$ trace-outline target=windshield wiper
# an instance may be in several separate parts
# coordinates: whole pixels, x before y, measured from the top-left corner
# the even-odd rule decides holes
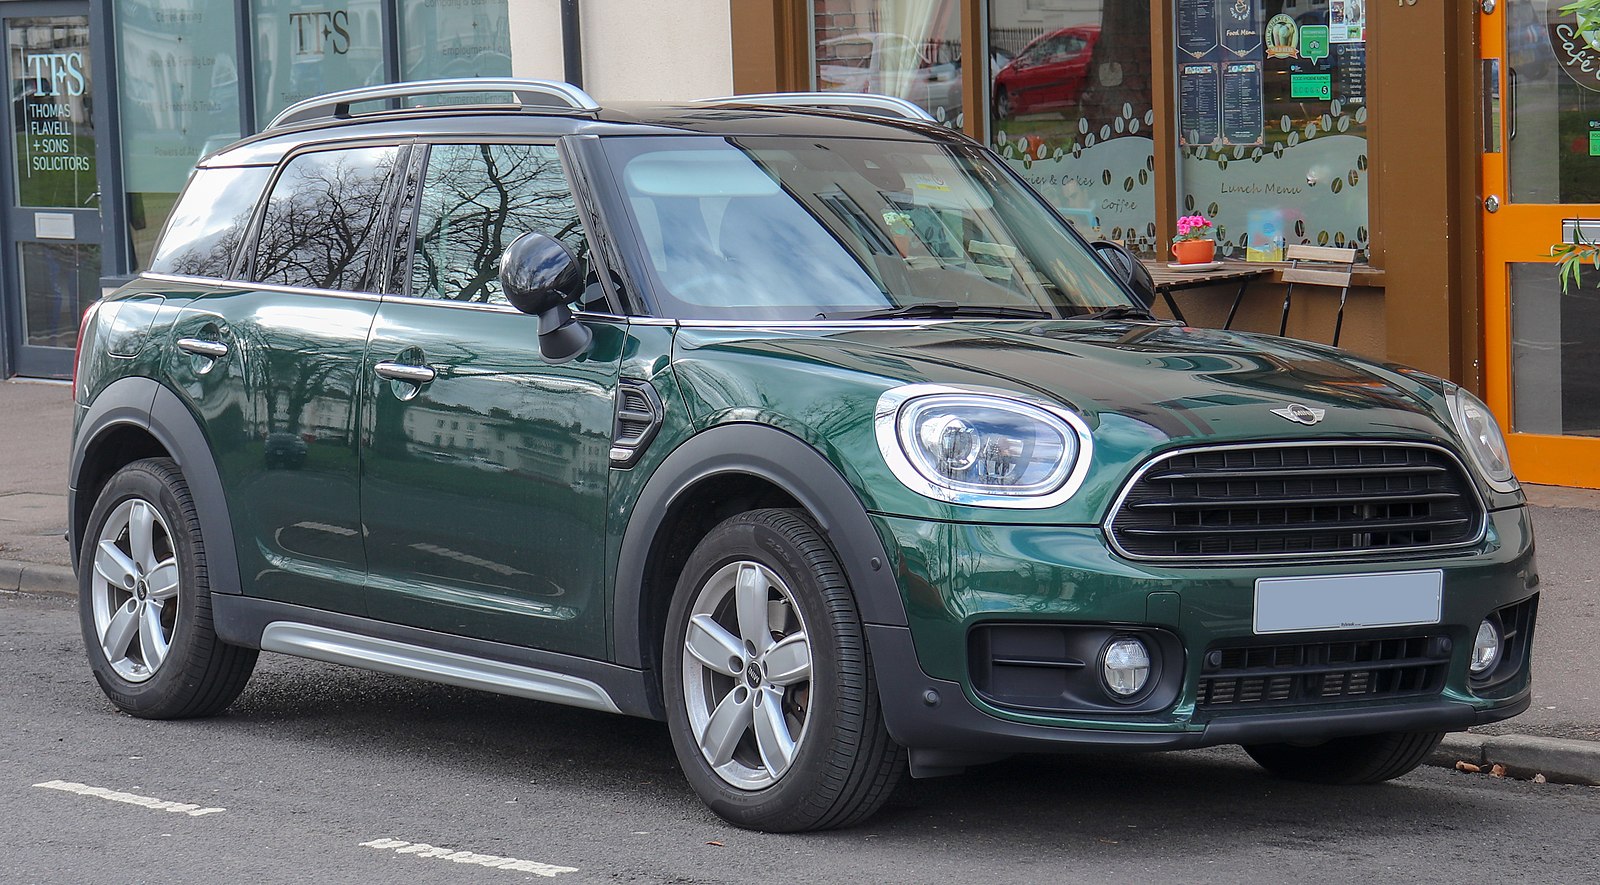
[[[1158,318],[1147,309],[1136,305],[1119,305],[1071,317],[1075,320],[1087,320],[1091,321],[1102,320],[1137,319],[1154,320]]]
[[[896,308],[885,308],[857,311],[845,311],[830,313],[819,313],[815,316],[820,319],[869,319],[924,318],[950,318],[958,316],[1029,319],[1043,319],[1052,318],[1052,314],[1043,310],[981,305],[965,305],[947,301],[917,303]]]

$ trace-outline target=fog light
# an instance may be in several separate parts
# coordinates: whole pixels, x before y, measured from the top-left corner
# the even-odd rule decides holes
[[[1150,655],[1144,643],[1137,639],[1123,638],[1110,642],[1102,656],[1102,669],[1104,682],[1110,693],[1119,698],[1129,698],[1138,694],[1143,690],[1149,678],[1151,663]]]
[[[1481,623],[1474,641],[1469,669],[1472,675],[1481,676],[1492,670],[1500,660],[1502,644],[1500,630],[1494,622],[1486,619]]]

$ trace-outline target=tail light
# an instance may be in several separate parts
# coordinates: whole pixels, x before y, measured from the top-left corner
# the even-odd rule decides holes
[[[82,373],[82,357],[84,341],[92,320],[102,302],[97,300],[85,310],[80,324],[74,352],[72,382],[75,399],[82,401],[84,392],[79,389],[78,384],[79,377]]]

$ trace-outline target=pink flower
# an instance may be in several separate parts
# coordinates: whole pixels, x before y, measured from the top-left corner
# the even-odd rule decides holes
[[[1177,239],[1181,240],[1205,238],[1206,234],[1212,227],[1211,222],[1205,217],[1201,215],[1193,215],[1180,218],[1177,222]]]

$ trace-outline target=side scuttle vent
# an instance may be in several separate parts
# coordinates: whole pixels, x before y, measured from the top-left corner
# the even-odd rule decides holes
[[[633,467],[659,429],[663,418],[662,401],[652,385],[648,381],[625,379],[619,383],[612,441],[609,456],[612,467]]]

